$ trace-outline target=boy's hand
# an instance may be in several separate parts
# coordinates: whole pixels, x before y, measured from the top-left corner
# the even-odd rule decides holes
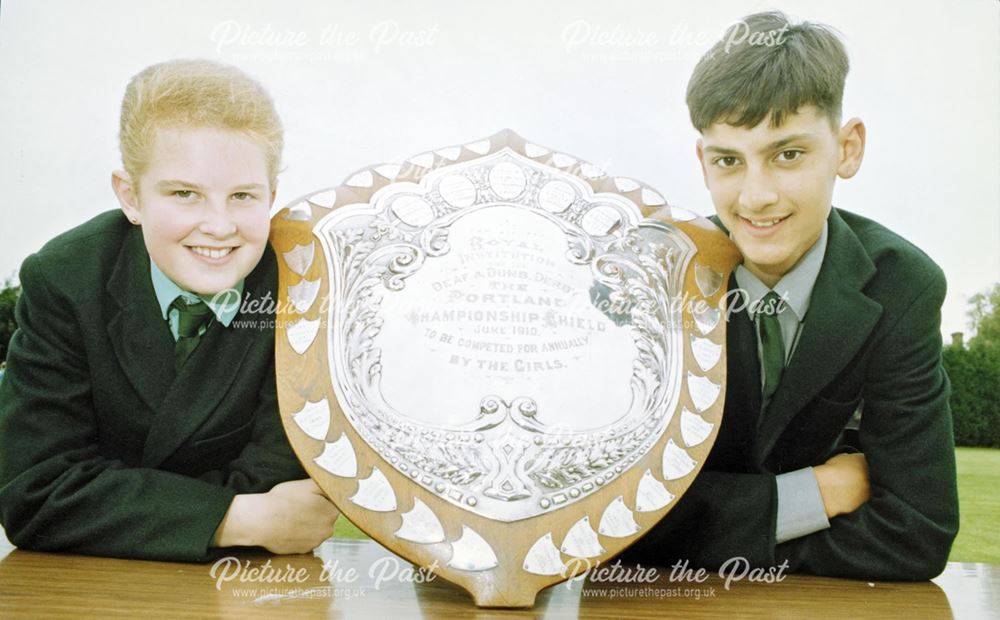
[[[215,534],[214,545],[219,547],[232,546],[261,546],[276,554],[307,553],[315,548],[332,534],[333,525],[340,513],[310,478],[277,484],[268,493],[236,495]]]
[[[828,518],[834,517],[852,512],[866,502],[871,495],[867,463],[864,455],[859,453],[849,454],[844,453],[836,455],[823,464],[813,468],[817,480]]]

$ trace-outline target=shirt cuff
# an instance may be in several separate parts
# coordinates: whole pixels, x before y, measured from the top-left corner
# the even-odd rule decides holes
[[[809,467],[776,476],[777,498],[776,543],[781,543],[813,533],[830,527],[823,501],[813,469]]]

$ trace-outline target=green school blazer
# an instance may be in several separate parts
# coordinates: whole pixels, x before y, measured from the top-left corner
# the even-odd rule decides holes
[[[762,415],[757,344],[754,327],[745,311],[731,315],[727,333],[728,372],[724,416],[716,442],[701,474],[667,517],[625,555],[632,560],[667,565],[686,558],[693,565],[716,569],[732,558],[744,557],[753,566],[777,566],[788,561],[788,570],[822,575],[877,580],[926,580],[942,572],[958,527],[958,502],[948,379],[941,365],[940,309],[946,292],[945,278],[936,264],[912,244],[873,221],[835,208],[829,217],[829,243],[796,349],[769,408]],[[831,519],[831,528],[777,545],[775,541],[776,501],[775,475],[822,463],[839,451],[863,451],[869,467],[872,498],[853,513]],[[863,411],[857,435],[852,440],[844,429],[859,406]]]
[[[271,316],[239,314],[228,329],[214,321],[179,374],[173,368],[174,340],[158,308],[151,282],[149,258],[139,228],[131,225],[119,211],[107,212],[57,237],[25,261],[20,273],[22,292],[16,310],[19,327],[10,343],[7,375],[0,387],[0,519],[10,540],[21,548],[134,558],[193,561],[210,559],[209,543],[235,494],[265,492],[277,483],[306,476],[286,440],[277,409]],[[245,281],[245,295],[274,298],[277,268],[271,248]],[[261,321],[255,328],[240,321]]]

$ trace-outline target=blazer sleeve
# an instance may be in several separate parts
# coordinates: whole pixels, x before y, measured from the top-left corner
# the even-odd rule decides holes
[[[0,519],[10,540],[17,546],[30,549],[146,559],[206,560],[211,540],[236,491],[169,471],[129,467],[101,451],[93,405],[90,369],[86,361],[82,332],[86,318],[78,316],[74,301],[54,293],[46,278],[41,260],[36,254],[25,261],[20,274],[22,290],[16,309],[19,327],[13,336],[8,356],[8,373],[0,387]]]
[[[774,566],[775,530],[777,499],[775,475],[702,470],[674,508],[649,532],[622,556],[627,561],[667,566],[686,561],[693,567],[701,567],[716,570],[734,558],[742,558],[754,566]]]
[[[949,403],[950,386],[941,362],[940,310],[946,289],[943,273],[936,269],[929,284],[916,296],[875,347],[868,367],[864,395],[865,403],[859,432],[861,448],[868,462],[872,495],[869,501],[853,512],[831,520],[831,528],[778,546],[775,557],[788,559],[793,570],[825,575],[886,580],[924,580],[936,576],[944,569],[958,526],[958,502],[953,432]]]
[[[883,580],[927,580],[942,572],[958,527],[958,504],[953,436],[949,403],[949,382],[941,364],[940,310],[946,289],[943,275],[938,270],[874,347],[864,388],[865,405],[859,439],[869,467],[872,497],[854,512],[831,519],[831,528],[777,545],[775,539],[777,500],[775,475],[703,470],[675,508],[625,557],[660,564],[689,559],[692,565],[716,569],[735,556],[746,558],[752,566],[775,567],[787,562],[787,570],[827,576]]]

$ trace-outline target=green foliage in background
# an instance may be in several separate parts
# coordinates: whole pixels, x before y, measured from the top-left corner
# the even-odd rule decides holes
[[[970,340],[970,347],[984,347],[993,348],[1000,347],[1000,283],[996,283],[990,290],[973,295],[969,301],[971,307],[969,311],[970,322],[974,335]]]
[[[943,349],[943,363],[952,385],[951,405],[954,423],[956,445],[963,446],[1000,448],[1000,282],[990,290],[974,295],[970,300],[970,322],[975,334],[969,340],[968,347],[951,345]]]
[[[956,445],[963,446],[1000,448],[1000,347],[971,347],[967,349],[950,346],[943,351],[943,362],[952,384],[951,404]]]
[[[4,288],[0,292],[0,360],[5,360],[8,345],[11,337],[16,328],[14,312],[15,305],[20,292],[20,287],[12,285],[12,280],[8,279],[4,284]]]

